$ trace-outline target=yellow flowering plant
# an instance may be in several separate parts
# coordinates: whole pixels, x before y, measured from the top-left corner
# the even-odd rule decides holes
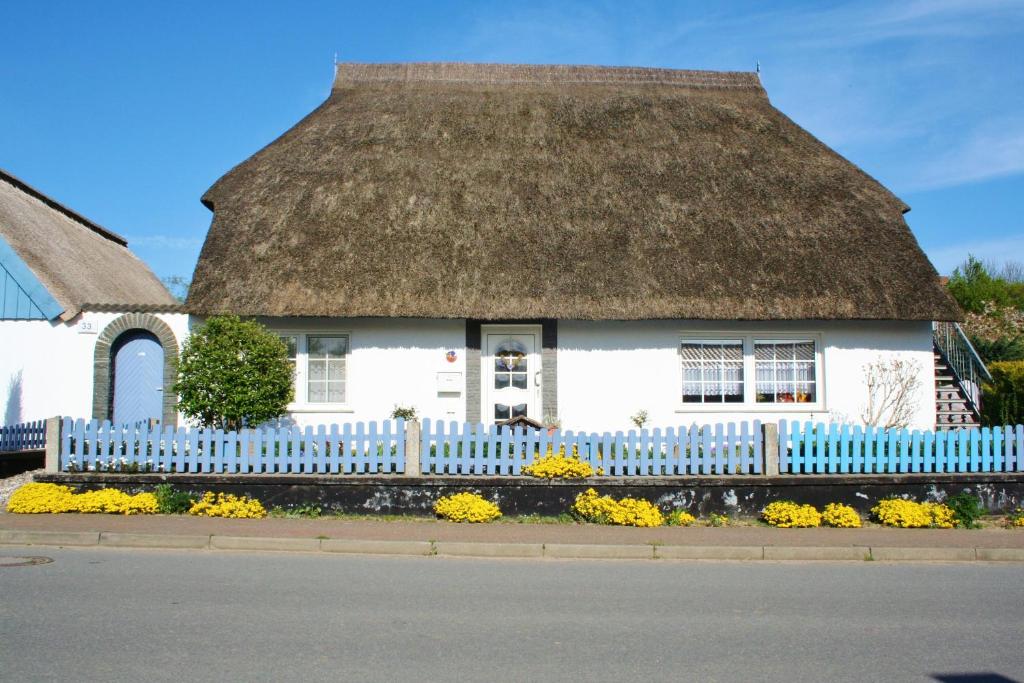
[[[1018,507],[1007,517],[1006,526],[1009,528],[1024,528],[1024,508]]]
[[[668,526],[692,526],[696,521],[696,517],[693,515],[681,509],[676,509],[669,513],[665,518],[665,524]]]
[[[799,505],[791,501],[775,501],[766,506],[762,512],[762,519],[771,526],[782,528],[803,528],[820,526],[822,517],[815,507],[807,504]]]
[[[609,496],[600,496],[593,488],[589,488],[577,496],[572,507],[573,512],[583,519],[594,523],[644,527],[658,527],[665,523],[665,518],[657,507],[647,501],[630,498],[615,499]]]
[[[434,505],[434,512],[439,516],[449,521],[458,522],[480,523],[489,522],[502,516],[499,506],[476,493],[462,492],[440,498]]]
[[[824,509],[821,516],[824,523],[830,527],[843,528],[860,528],[863,524],[860,516],[855,509],[847,505],[836,503],[829,503]]]
[[[566,457],[562,448],[558,454],[553,454],[550,448],[547,455],[535,461],[530,465],[523,468],[523,473],[537,478],[556,479],[578,479],[593,476],[594,470],[589,463],[581,461],[575,451],[572,456]]]
[[[222,493],[214,493],[207,491],[199,501],[194,502],[188,511],[189,515],[213,517],[236,518],[264,518],[267,513],[260,501],[254,498]]]
[[[67,486],[45,483],[29,483],[20,487],[12,494],[7,507],[8,512],[26,514],[57,513],[77,512],[82,513],[155,514],[157,510],[157,503],[155,495],[151,493],[128,494],[117,489],[107,488],[76,494]]]
[[[954,510],[943,504],[927,502],[922,503],[901,499],[887,499],[881,501],[871,509],[873,515],[882,525],[903,528],[952,528],[955,524]]]

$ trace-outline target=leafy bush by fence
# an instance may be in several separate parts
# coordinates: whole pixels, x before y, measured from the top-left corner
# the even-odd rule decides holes
[[[983,417],[986,424],[993,425],[1018,424],[1024,422],[1024,361],[1006,361],[991,363],[988,367],[993,380],[983,386]]]

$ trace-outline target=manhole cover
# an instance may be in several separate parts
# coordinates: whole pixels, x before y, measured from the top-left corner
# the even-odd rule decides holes
[[[41,556],[17,556],[9,557],[5,556],[0,558],[0,568],[11,567],[27,566],[44,564],[53,562],[52,558]]]

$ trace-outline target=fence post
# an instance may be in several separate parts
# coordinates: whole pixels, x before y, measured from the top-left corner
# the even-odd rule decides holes
[[[62,417],[58,417],[46,418],[45,431],[45,446],[44,471],[49,472],[59,472],[59,457],[61,445],[61,427]]]
[[[405,421],[405,476],[421,476],[420,455],[420,449],[421,427],[417,419],[413,418]]]
[[[763,445],[763,466],[762,471],[765,476],[775,476],[779,475],[779,433],[777,424],[771,422],[767,422],[762,425],[763,435],[762,443]]]

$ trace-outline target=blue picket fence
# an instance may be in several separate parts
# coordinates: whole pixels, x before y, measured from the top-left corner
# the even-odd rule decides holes
[[[260,473],[361,474],[403,473],[405,469],[405,420],[325,426],[264,428],[234,431],[141,424],[119,426],[106,422],[65,419],[61,426],[60,469],[71,471],[151,472],[254,474]]]
[[[4,426],[0,426],[0,452],[13,452],[31,450],[41,450],[45,448],[46,442],[46,420],[37,420]]]
[[[518,475],[537,458],[547,454],[577,455],[601,476],[626,476],[760,474],[762,469],[762,432],[760,421],[659,429],[609,433],[535,430],[522,427],[511,429],[481,424],[424,420],[422,424],[420,457],[422,474],[495,475]]]
[[[890,429],[806,422],[802,424],[795,422],[779,424],[779,452],[780,474],[857,474],[1019,472],[1024,471],[1024,425],[945,431]]]

